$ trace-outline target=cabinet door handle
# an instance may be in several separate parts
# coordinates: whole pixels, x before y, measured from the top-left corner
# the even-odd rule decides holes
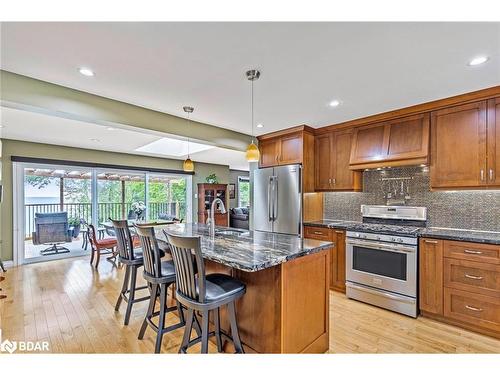
[[[333,183],[332,182],[332,179],[330,177],[329,179],[329,184]]]
[[[435,240],[424,240],[425,243],[436,244],[439,242]]]
[[[490,181],[493,181],[494,179],[493,169],[489,169],[489,177]]]
[[[323,235],[323,232],[317,231],[315,231],[314,234],[321,235]]]
[[[480,180],[483,181],[484,181],[484,171],[482,168],[480,171]]]
[[[333,184],[336,184],[336,180],[334,177],[332,180]]]
[[[465,305],[466,308],[470,310],[478,312],[482,312],[484,310],[481,308],[479,308],[468,305]]]
[[[337,230],[336,229],[335,233],[342,234],[345,232]]]
[[[466,274],[464,274],[465,277],[471,279],[478,280],[482,280],[483,278],[482,276],[478,276]]]
[[[479,251],[466,249],[465,248],[464,253],[470,254],[474,254],[478,255],[482,254],[482,251]]]

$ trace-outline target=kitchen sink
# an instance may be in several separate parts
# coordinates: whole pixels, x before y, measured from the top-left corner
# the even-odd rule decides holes
[[[249,233],[248,231],[242,230],[230,229],[218,230],[216,229],[215,233],[216,235],[220,235],[239,236],[244,235]]]

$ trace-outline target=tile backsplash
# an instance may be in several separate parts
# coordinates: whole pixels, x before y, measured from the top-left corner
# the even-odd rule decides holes
[[[428,226],[495,231],[500,231],[500,190],[435,191],[431,193],[428,169],[424,167],[407,167],[381,170],[371,170],[363,172],[363,192],[330,192],[324,194],[324,219],[335,219],[361,221],[360,205],[365,204],[374,204],[383,205],[387,204],[386,194],[390,191],[394,198],[395,192],[398,199],[401,194],[400,181],[396,182],[394,180],[382,181],[383,178],[406,177],[412,178],[404,181],[404,195],[408,194],[410,198],[406,200],[405,206],[424,206],[428,208]]]

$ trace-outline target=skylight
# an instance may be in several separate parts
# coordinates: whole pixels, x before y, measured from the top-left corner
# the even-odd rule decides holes
[[[188,144],[186,140],[182,140],[170,138],[162,138],[145,145],[135,149],[135,151],[153,154],[157,154],[176,157],[182,157],[188,155]],[[192,154],[214,148],[213,146],[194,142],[190,139],[189,146],[189,153]]]

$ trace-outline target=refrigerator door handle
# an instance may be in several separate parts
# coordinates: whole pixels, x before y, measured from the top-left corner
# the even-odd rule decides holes
[[[276,220],[278,216],[278,178],[276,175],[274,178],[274,195],[273,214],[273,219]]]
[[[271,209],[272,205],[272,193],[271,193],[273,177],[271,176],[270,175],[268,182],[267,190],[268,200],[268,220],[271,221],[273,220],[273,217]]]

